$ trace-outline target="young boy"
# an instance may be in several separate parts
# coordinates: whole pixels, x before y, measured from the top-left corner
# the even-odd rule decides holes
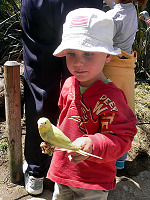
[[[55,190],[53,195],[53,199],[62,199],[69,200],[78,198],[79,199],[87,198],[97,200],[106,200],[108,195],[108,190],[114,189],[116,182],[116,169],[115,164],[117,159],[131,148],[131,143],[137,131],[136,126],[136,118],[128,105],[123,91],[116,87],[115,84],[105,77],[102,71],[105,63],[110,62],[112,55],[120,54],[120,49],[113,47],[113,20],[109,17],[104,12],[97,9],[89,8],[82,8],[73,11],[68,14],[63,29],[62,41],[59,47],[55,50],[54,55],[58,57],[66,56],[67,67],[73,76],[67,79],[62,89],[59,100],[59,106],[61,111],[57,128],[61,129],[64,134],[70,138],[71,142],[81,147],[82,150],[96,155],[102,157],[102,159],[81,155],[72,151],[62,152],[55,152],[53,156],[52,162],[48,173],[48,177],[55,182]]]

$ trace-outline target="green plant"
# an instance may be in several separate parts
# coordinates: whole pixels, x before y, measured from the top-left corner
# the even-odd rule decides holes
[[[0,20],[4,20],[8,18],[13,14],[21,10],[20,9],[21,0],[0,0]],[[17,19],[17,16],[16,17]]]
[[[16,0],[1,0],[0,3],[0,46],[1,44],[0,51],[0,64],[4,65],[4,62],[11,59],[12,60],[17,60],[22,54],[21,32],[20,15],[19,16],[20,11],[20,1]]]
[[[137,51],[137,59],[135,71],[136,77],[137,78],[147,80],[145,79],[150,79],[150,31],[149,31],[150,29],[145,29],[145,28],[141,26],[140,25],[136,35],[135,41],[133,45],[133,50]]]
[[[150,28],[145,22],[140,19],[138,19],[138,30],[136,34],[135,40],[133,46],[133,51],[134,49],[137,53],[137,59],[135,71],[136,77],[136,79],[149,80],[150,80]],[[139,8],[138,13],[143,10],[140,8]]]
[[[8,144],[5,142],[1,144],[0,147],[0,151],[4,152],[7,151],[8,148]]]

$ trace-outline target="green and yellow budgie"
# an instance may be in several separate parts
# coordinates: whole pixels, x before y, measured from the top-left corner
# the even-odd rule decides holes
[[[43,117],[38,120],[38,125],[39,133],[41,137],[44,141],[49,143],[52,146],[61,148],[60,150],[64,151],[68,150],[72,150],[76,152],[85,156],[93,156],[97,158],[102,159],[101,157],[91,154],[81,150],[80,147],[77,146],[71,143],[70,139],[66,136],[65,137],[64,133],[51,123],[48,118]]]

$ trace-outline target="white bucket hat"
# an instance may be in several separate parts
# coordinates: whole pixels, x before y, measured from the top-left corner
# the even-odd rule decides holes
[[[93,8],[79,8],[68,13],[66,20],[63,26],[63,30],[62,41],[60,45],[58,47],[53,54],[54,56],[61,57],[66,56],[66,50],[69,49],[75,49],[84,51],[97,52],[102,52],[114,55],[120,54],[121,52],[119,48],[113,47],[113,32],[114,24],[113,19],[104,12],[100,10]]]

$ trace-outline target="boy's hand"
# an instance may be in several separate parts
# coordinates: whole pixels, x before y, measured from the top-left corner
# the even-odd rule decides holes
[[[80,149],[86,152],[91,153],[92,153],[93,149],[93,145],[92,140],[88,137],[79,137],[81,138],[77,138],[73,143],[73,144],[82,148]],[[84,160],[85,160],[91,156],[85,156],[75,152],[71,150],[69,150],[66,152],[70,155],[68,157],[71,162],[74,163],[78,163]]]

